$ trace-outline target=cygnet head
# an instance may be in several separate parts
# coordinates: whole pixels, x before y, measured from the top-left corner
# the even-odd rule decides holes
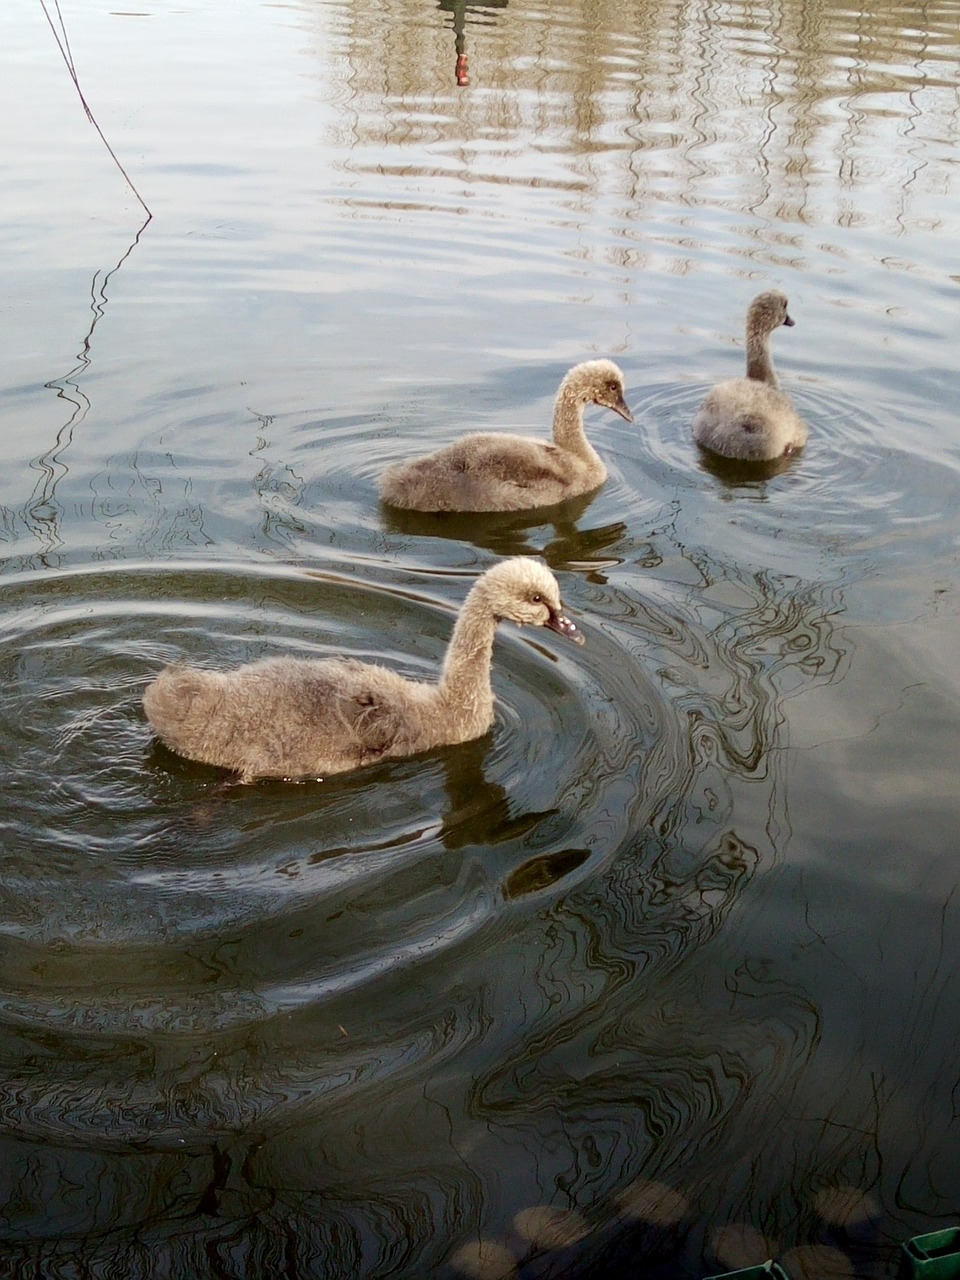
[[[615,363],[607,359],[598,359],[580,363],[572,368],[561,383],[560,396],[570,395],[581,404],[593,403],[611,409],[627,422],[633,423],[632,414],[625,400],[625,384],[622,372]]]
[[[790,327],[795,323],[788,313],[788,300],[785,294],[778,290],[770,290],[756,296],[749,306],[747,320],[747,332],[764,336],[783,324]]]
[[[583,637],[573,622],[563,612],[558,585],[551,571],[534,559],[521,556],[503,561],[486,572],[476,583],[471,594],[479,594],[497,621],[507,619],[521,625],[544,626],[579,644],[583,643]]]

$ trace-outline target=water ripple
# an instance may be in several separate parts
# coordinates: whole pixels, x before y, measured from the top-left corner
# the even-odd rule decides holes
[[[620,439],[618,471],[625,512],[639,505],[628,496],[649,491],[651,479],[660,492],[674,495],[676,507],[675,538],[687,549],[700,545],[716,560],[753,564],[810,579],[871,574],[882,562],[885,573],[907,573],[939,552],[945,538],[960,543],[960,511],[953,499],[960,477],[960,456],[940,452],[934,460],[901,442],[904,433],[898,408],[874,404],[869,410],[821,387],[802,382],[789,387],[799,410],[811,426],[810,442],[800,455],[768,464],[747,464],[716,458],[698,449],[691,438],[691,422],[708,383],[666,383],[647,387],[633,398],[640,429],[631,437],[617,423],[612,430]],[[697,525],[689,527],[683,515],[686,507],[696,511]]]
[[[11,1046],[43,1029],[64,1051],[63,1079],[34,1088],[14,1054],[0,1078],[0,1123],[34,1134],[66,1130],[105,1142],[119,1114],[131,1142],[167,1143],[260,1122],[265,1114],[401,1068],[400,1059],[444,1056],[433,1041],[447,1019],[434,1007],[388,1054],[378,1039],[368,1045],[353,1015],[360,992],[367,1009],[416,983],[416,975],[487,949],[502,926],[502,904],[573,886],[624,842],[631,814],[614,796],[635,783],[644,746],[658,732],[651,693],[614,657],[615,642],[598,630],[586,665],[551,641],[502,628],[495,655],[497,726],[484,740],[317,784],[232,785],[217,771],[179,759],[153,743],[139,707],[139,691],[161,663],[175,656],[228,663],[271,650],[379,656],[415,676],[435,673],[470,575],[392,569],[377,588],[346,572],[196,564],[162,567],[130,565],[18,576],[1,584],[7,604],[0,644],[0,773],[6,793],[7,864],[0,907],[0,1014]],[[325,1026],[321,1056],[285,1045],[284,1021]],[[117,1070],[131,1056],[172,1057],[153,1082],[126,1083]],[[243,1037],[252,1033],[269,1046],[257,1051],[257,1087],[240,1083]],[[183,1063],[193,1055],[205,1064],[194,1082],[184,1084]],[[612,688],[598,676],[605,664],[622,668]]]

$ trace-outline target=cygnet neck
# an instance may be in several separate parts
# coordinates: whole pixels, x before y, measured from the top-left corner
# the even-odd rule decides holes
[[[584,413],[584,401],[581,394],[574,385],[564,381],[560,387],[555,404],[553,424],[553,437],[555,445],[577,455],[586,461],[602,465],[600,458],[588,440],[584,431],[583,419]]]
[[[493,698],[490,678],[494,637],[498,623],[481,588],[474,586],[460,610],[446,653],[438,686],[438,699],[465,733],[479,733],[487,728],[492,714]]]
[[[746,336],[746,354],[747,364],[746,375],[748,379],[766,383],[774,389],[778,389],[779,385],[769,348],[769,331],[759,330],[748,325]]]

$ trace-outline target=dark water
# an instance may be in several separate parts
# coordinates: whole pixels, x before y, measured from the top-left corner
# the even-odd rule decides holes
[[[0,1265],[26,1277],[697,1277],[778,1255],[792,1276],[893,1276],[898,1241],[956,1221],[960,1190],[956,1030],[960,1016],[957,337],[960,6],[956,0],[858,10],[829,3],[442,3],[313,0],[228,6],[190,2],[175,8],[62,10],[81,88],[154,217],[145,216],[87,120],[41,7],[5,6],[0,104],[19,125],[0,142],[3,217],[0,694]],[[503,627],[495,649],[496,728],[479,742],[319,783],[234,786],[154,744],[140,712],[140,690],[164,661],[183,656],[214,666],[275,652],[375,655],[413,676],[433,673],[469,584],[501,555],[543,555],[588,641],[583,649]],[[547,431],[555,387],[570,364],[602,353],[622,365],[636,426],[592,410],[587,426],[611,473],[597,497],[528,516],[441,518],[390,513],[375,500],[382,466],[476,427]],[[774,336],[776,364],[812,431],[800,458],[762,474],[713,465],[693,448],[688,424],[709,382],[741,371],[745,303],[771,285],[787,290],[797,327]]]

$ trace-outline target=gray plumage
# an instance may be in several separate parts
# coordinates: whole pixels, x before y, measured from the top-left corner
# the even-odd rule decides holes
[[[584,408],[589,402],[609,408],[630,423],[633,419],[624,397],[624,377],[614,362],[600,358],[573,366],[561,383],[555,403],[552,443],[538,438],[506,433],[472,433],[432,454],[390,466],[379,481],[382,501],[397,508],[430,512],[445,511],[517,511],[551,505],[596,489],[607,477],[607,468],[586,438],[583,426]]]
[[[748,310],[746,327],[746,377],[721,382],[712,388],[697,411],[693,424],[694,439],[703,447],[726,457],[756,461],[773,459],[799,451],[807,441],[808,429],[788,397],[780,390],[769,349],[769,334],[780,325],[792,326],[794,322],[788,313],[788,300],[781,291],[772,290],[755,296]]]
[[[517,557],[495,565],[476,581],[459,612],[438,682],[413,681],[387,668],[350,659],[267,658],[224,673],[178,665],[166,667],[146,689],[142,700],[150,725],[168,747],[187,758],[229,769],[247,780],[257,777],[319,777],[481,736],[492,725],[494,702],[490,677],[494,632],[502,619],[549,628],[582,644],[576,625],[563,615],[557,582],[548,568],[530,558]]]

